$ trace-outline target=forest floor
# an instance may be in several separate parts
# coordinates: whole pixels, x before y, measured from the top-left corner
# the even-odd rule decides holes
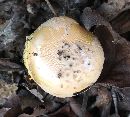
[[[0,117],[130,117],[130,0],[49,0],[0,0]],[[84,92],[82,92],[78,95],[70,98],[66,98],[62,99],[60,98],[54,97],[45,92],[32,80],[30,80],[30,77],[23,63],[23,57],[24,44],[26,40],[26,36],[30,35],[39,25],[51,18],[55,16],[62,16],[64,15],[73,18],[88,30],[98,37],[100,41],[104,51],[105,57],[105,61],[104,65],[103,70],[100,77],[96,83]]]

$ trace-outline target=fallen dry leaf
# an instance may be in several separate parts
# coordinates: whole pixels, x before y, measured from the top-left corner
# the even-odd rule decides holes
[[[91,114],[86,110],[86,106],[83,110],[83,106],[77,101],[72,97],[73,98],[67,98],[67,102],[68,101],[71,108],[74,113],[79,117],[91,117]],[[87,104],[87,99],[86,102]]]
[[[108,1],[102,4],[102,5],[97,8],[97,9],[100,13],[102,15],[108,20],[110,21],[111,20],[114,18],[120,13],[126,9],[130,7],[129,6],[130,1],[128,0],[106,0]]]
[[[26,114],[22,114],[17,117],[35,117],[37,116]]]
[[[113,84],[113,85],[121,87],[129,87],[130,85],[130,47],[130,42],[125,39],[118,34],[114,31],[109,23],[103,17],[102,18],[98,12],[89,8],[85,8],[85,9],[81,17],[81,19],[83,23],[87,29],[91,29],[94,25],[95,26],[94,30],[94,34],[98,37],[103,47],[105,55],[105,61],[101,77],[102,78],[98,80],[98,82],[107,83]],[[90,22],[89,25],[86,25],[88,24],[84,21]]]
[[[67,105],[65,105],[58,110],[52,113],[53,114],[49,114],[48,113],[49,117],[77,117],[73,111],[71,110],[70,106],[66,104]]]
[[[110,22],[114,30],[120,34],[125,33],[129,31],[130,31],[130,14],[129,16],[130,12],[130,9],[127,10],[122,12],[115,18],[111,21]]]
[[[0,117],[4,117],[5,113],[11,108],[4,108],[0,109]]]
[[[21,69],[22,67],[20,65],[10,61],[11,60],[5,59],[1,59],[0,57],[0,71],[17,71]]]

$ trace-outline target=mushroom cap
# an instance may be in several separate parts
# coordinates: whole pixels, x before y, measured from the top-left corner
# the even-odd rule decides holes
[[[59,16],[61,17],[55,17],[47,21],[40,26],[38,28],[35,32],[28,37],[27,36],[27,40],[25,44],[24,54],[23,55],[24,63],[30,75],[39,86],[45,91],[54,96],[59,97],[65,98],[66,97],[70,97],[95,83],[99,77],[103,67],[104,59],[104,55],[103,50],[97,38],[92,34],[82,27],[74,20],[68,17],[64,16]]]

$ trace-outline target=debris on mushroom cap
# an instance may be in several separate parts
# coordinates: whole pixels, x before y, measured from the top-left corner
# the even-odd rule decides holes
[[[99,42],[96,37],[82,27],[74,20],[70,18],[63,16],[59,16],[61,17],[55,17],[49,20],[44,23],[32,34],[28,37],[26,42],[25,45],[24,55],[23,56],[25,65],[28,70],[29,73],[36,83],[44,90],[54,96],[59,97],[70,97],[74,95],[74,93],[80,92],[82,90],[95,83],[98,78],[99,77],[103,67],[104,59],[104,55],[103,50]]]

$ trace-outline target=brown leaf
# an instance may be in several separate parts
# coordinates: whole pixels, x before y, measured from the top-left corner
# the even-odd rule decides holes
[[[21,90],[18,95],[19,95],[21,103],[21,108],[24,109],[24,108],[29,107],[34,108],[40,105],[42,105],[42,102],[39,102],[41,101],[29,92],[25,90]],[[33,102],[33,103],[32,104],[32,102]]]
[[[5,59],[0,59],[0,71],[17,71],[21,69],[22,67],[16,63],[9,61],[11,60]]]
[[[38,116],[45,115],[45,109],[40,108],[39,106],[38,108],[34,108],[34,113],[33,111],[32,115],[37,117]]]
[[[73,112],[79,117],[91,117],[91,115],[88,111],[87,113],[87,110],[82,110],[82,108],[81,104],[72,97],[73,98],[67,98],[67,101],[69,101],[70,106]],[[87,99],[86,102],[87,104]]]
[[[129,16],[130,12],[130,8],[129,10],[124,11],[121,13],[115,18],[110,22],[114,30],[120,34],[125,33],[129,31],[130,31],[130,14]]]
[[[109,69],[108,74],[107,76],[103,78],[101,82],[103,82],[110,83],[119,87],[129,87],[130,85],[130,47],[129,49],[130,45],[130,42],[129,42],[123,38],[119,36],[120,40],[115,44],[115,57],[113,59],[113,63],[110,70]],[[108,64],[111,64],[111,61],[108,61]],[[106,67],[108,66],[103,66]],[[110,54],[109,56],[111,56]]]
[[[22,114],[17,117],[35,117],[37,116],[25,114]]]
[[[108,87],[103,86],[100,84],[95,84],[97,85],[93,85],[86,93],[87,97],[88,95],[88,100],[86,100],[87,106],[87,111],[88,111],[93,115],[92,117],[94,116],[95,117],[95,113],[97,113],[96,116],[104,117],[108,117],[110,114],[110,113],[112,98],[110,89],[106,88]]]
[[[129,6],[130,1],[124,0],[106,0],[108,1],[104,3],[98,8],[97,9],[101,14],[102,15],[108,20],[109,20],[109,21],[115,17],[121,12],[125,9],[127,9],[127,7],[130,7],[126,5],[128,4]]]
[[[101,86],[96,89],[98,89],[97,94],[96,101],[94,105],[98,107],[104,107],[109,104],[112,100],[111,94],[109,90],[108,92],[108,89],[104,87]]]
[[[103,47],[104,52],[105,60],[102,73],[101,75],[101,79],[108,76],[109,72],[112,67],[114,63],[116,54],[115,45],[113,42],[114,42],[114,39],[111,33],[107,27],[105,26],[98,26],[95,30],[95,34],[98,38],[100,40],[101,44]]]
[[[83,13],[81,18],[84,25],[90,29],[91,27],[95,25],[95,29],[94,32],[95,34],[99,39],[103,47],[104,52],[105,56],[105,61],[101,77],[102,78],[98,80],[98,82],[107,83],[108,83],[121,87],[125,87],[130,86],[130,47],[130,42],[129,42],[114,31],[109,23],[110,22],[108,22],[100,16],[100,14],[94,10],[89,9],[91,8],[86,8]],[[87,25],[88,20],[90,22],[89,26]],[[94,12],[94,16],[93,14]],[[86,20],[87,22],[85,22]]]
[[[106,20],[102,17],[100,15],[97,11],[93,10],[89,7],[86,7],[83,11],[83,12],[80,19],[81,19],[82,22],[86,29],[89,30],[93,27],[96,26],[104,25],[105,26],[109,26],[109,23],[105,21]]]
[[[9,110],[8,110],[4,116],[5,117],[16,117],[20,114],[22,113],[21,107],[19,106],[12,108]]]
[[[0,109],[0,117],[4,117],[5,113],[11,108],[4,108]]]
[[[70,106],[66,104],[66,105],[60,108],[60,109],[53,113],[52,114],[48,114],[49,116],[50,117],[77,117],[73,111],[71,110]]]
[[[7,108],[13,108],[21,105],[21,104],[19,96],[15,95],[11,95],[13,96],[9,97],[3,106]]]
[[[119,98],[118,103],[118,109],[121,110],[130,111],[130,88],[128,87],[120,89],[122,93],[122,95],[121,97],[119,93],[119,97],[117,98]]]

